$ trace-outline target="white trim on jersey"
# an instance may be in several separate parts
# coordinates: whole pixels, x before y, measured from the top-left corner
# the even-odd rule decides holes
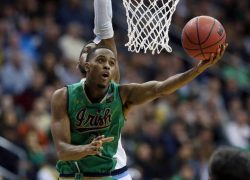
[[[90,104],[93,104],[89,98],[88,97],[85,90],[85,84],[86,78],[82,78],[80,82],[82,83],[83,92],[84,92],[86,98]],[[105,102],[104,101],[104,99],[105,101],[108,93],[106,93],[106,94],[100,102],[101,103]]]
[[[115,176],[113,176],[114,179],[119,180],[132,180],[131,176],[127,173],[129,172],[127,171],[122,174]]]
[[[85,77],[81,79],[80,82],[83,83],[87,80],[86,79]]]
[[[116,154],[115,153],[114,158],[116,158],[117,162],[115,168],[116,169],[122,168],[122,167],[126,166],[127,159],[125,151],[122,146],[121,140],[121,136],[120,134],[119,143],[118,141],[118,146]]]

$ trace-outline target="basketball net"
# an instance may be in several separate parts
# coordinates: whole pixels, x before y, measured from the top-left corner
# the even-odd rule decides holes
[[[172,52],[172,50],[168,43],[169,41],[169,37],[168,33],[173,13],[174,13],[179,0],[123,0],[123,4],[126,10],[127,21],[128,27],[128,35],[129,41],[124,45],[128,47],[129,52],[130,51],[139,53],[138,52],[143,49],[145,54],[149,49],[154,55],[156,51],[159,54],[165,48],[168,52]]]

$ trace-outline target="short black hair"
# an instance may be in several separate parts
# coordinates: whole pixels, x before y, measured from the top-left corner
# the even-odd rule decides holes
[[[91,57],[94,53],[96,50],[101,49],[107,49],[111,51],[112,53],[113,51],[111,49],[105,46],[97,46],[91,49],[87,52],[86,61],[87,63],[89,61]]]
[[[241,151],[241,150],[234,148],[224,147],[215,151],[210,159],[209,166],[209,173],[211,180],[250,180],[250,157],[249,153]]]

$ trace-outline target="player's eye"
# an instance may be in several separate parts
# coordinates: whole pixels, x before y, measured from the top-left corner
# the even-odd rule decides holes
[[[103,58],[98,58],[97,61],[98,63],[102,63],[106,60]]]
[[[109,62],[110,66],[114,66],[115,64],[115,62],[113,60]]]

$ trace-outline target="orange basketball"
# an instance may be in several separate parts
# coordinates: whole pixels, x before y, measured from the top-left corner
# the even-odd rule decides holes
[[[187,23],[183,29],[181,38],[182,40],[182,45],[188,55],[198,60],[202,60],[209,59],[211,53],[216,53],[219,46],[220,45],[224,43],[226,39],[226,34],[224,28],[219,21],[212,17],[206,16],[199,16],[192,19],[188,22]]]

